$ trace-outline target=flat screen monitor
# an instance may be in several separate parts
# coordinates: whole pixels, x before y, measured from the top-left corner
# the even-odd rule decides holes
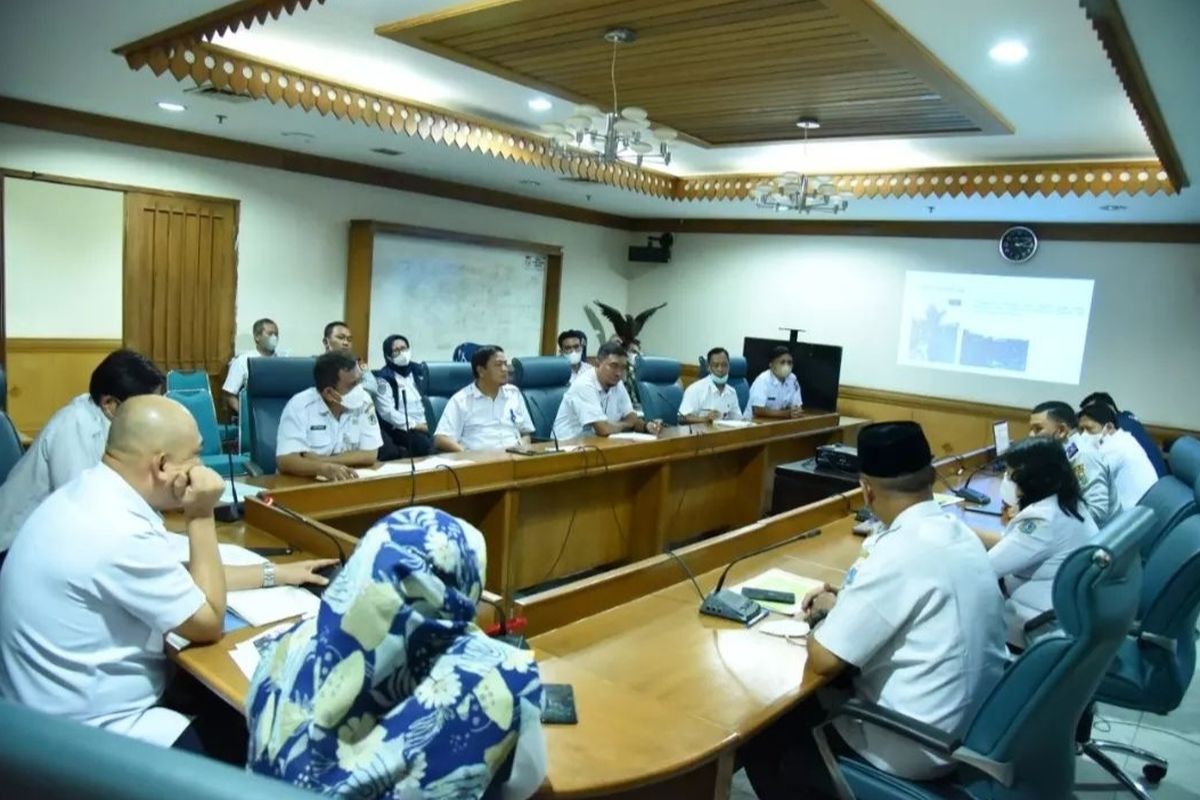
[[[768,368],[770,351],[777,346],[788,347],[793,356],[795,373],[800,385],[804,408],[829,411],[836,411],[840,380],[842,350],[841,346],[761,338],[745,337],[743,347],[743,355],[747,361],[747,377],[751,384],[757,376]]]
[[[1011,443],[1008,421],[1004,420],[1002,421],[997,421],[993,423],[993,434],[995,450],[995,454],[997,458],[1002,457],[1009,448]]]

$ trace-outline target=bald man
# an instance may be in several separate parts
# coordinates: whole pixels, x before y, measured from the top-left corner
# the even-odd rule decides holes
[[[237,732],[215,726],[201,714],[194,721],[161,703],[170,669],[163,651],[163,636],[171,631],[197,643],[211,643],[222,637],[227,591],[281,583],[325,582],[311,571],[332,561],[306,561],[288,565],[223,567],[219,557],[213,509],[222,494],[224,481],[218,474],[200,464],[201,439],[194,419],[181,404],[155,394],[126,399],[114,416],[101,462],[54,492],[33,512],[17,535],[0,578],[0,694],[9,700],[164,746],[177,746],[236,762],[244,759],[245,747],[236,748]],[[186,565],[159,512],[181,510],[190,553]]]

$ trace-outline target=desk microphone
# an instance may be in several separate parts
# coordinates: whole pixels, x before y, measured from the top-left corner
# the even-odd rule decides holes
[[[218,506],[214,511],[214,517],[218,522],[231,523],[241,519],[243,515],[243,504],[239,502],[234,474],[234,464],[231,453],[227,449],[226,453],[228,461],[230,486],[233,504]]]
[[[314,571],[314,573],[326,578],[331,584],[345,567],[346,561],[341,542],[322,527],[291,509],[275,502],[274,497],[269,495],[262,496],[264,504],[277,510],[294,520],[321,534],[334,544],[337,550],[339,564],[326,567]],[[305,584],[301,587],[319,596],[323,593],[327,586],[318,586],[314,584]]]
[[[954,488],[943,478],[938,473],[938,478],[951,494],[973,504],[985,506],[991,504],[991,497],[985,493],[970,488],[969,484],[973,477],[992,463],[991,461],[968,475],[967,479],[962,487]],[[965,471],[963,465],[964,461],[960,455],[954,454],[950,456],[958,463],[958,475]]]
[[[405,386],[400,389],[404,409],[405,429],[407,446],[406,449],[409,455],[410,467],[410,475],[411,491],[409,504],[410,508],[415,502],[416,487],[415,478],[415,457],[413,453],[412,442],[412,431],[410,423],[407,402],[407,396]]]
[[[700,607],[700,613],[742,623],[748,627],[754,624],[766,616],[768,612],[756,602],[737,592],[723,589],[723,585],[730,570],[734,565],[743,560],[795,542],[818,536],[822,533],[821,528],[816,528],[742,555],[734,559],[725,567],[713,591],[705,597]]]

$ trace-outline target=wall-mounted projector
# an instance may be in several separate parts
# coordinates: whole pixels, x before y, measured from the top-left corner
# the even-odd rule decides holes
[[[629,246],[628,260],[632,262],[657,263],[669,263],[674,236],[668,232],[656,237],[648,237],[647,247]]]

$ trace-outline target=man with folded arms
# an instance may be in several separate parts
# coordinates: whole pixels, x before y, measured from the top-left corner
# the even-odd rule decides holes
[[[194,419],[182,405],[155,394],[127,398],[114,416],[102,461],[51,495],[28,519],[13,544],[6,569],[0,575],[0,696],[46,713],[63,716],[156,744],[192,750],[237,763],[245,760],[244,727],[228,725],[229,709],[215,701],[193,720],[163,702],[170,668],[164,653],[164,635],[171,631],[195,643],[212,643],[222,637],[227,590],[326,581],[311,572],[331,561],[308,561],[283,565],[221,566],[213,510],[225,486],[221,476],[200,464],[201,439]],[[165,530],[160,511],[180,510],[186,523],[187,563],[181,562],[178,542]]]

